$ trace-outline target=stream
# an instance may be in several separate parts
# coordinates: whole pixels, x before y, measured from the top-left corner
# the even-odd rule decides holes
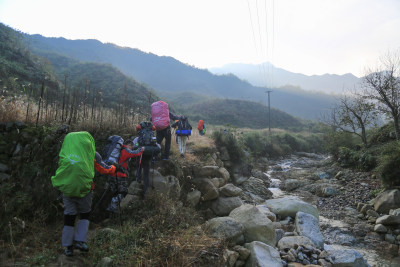
[[[366,241],[354,234],[352,226],[347,222],[330,217],[328,213],[320,212],[319,220],[321,231],[325,240],[325,248],[330,247],[337,249],[353,249],[361,253],[363,256],[372,267],[391,267],[400,266],[399,257],[392,259],[389,253],[379,253],[374,245],[374,241]],[[273,193],[273,198],[277,198],[289,196],[295,196],[308,203],[315,205],[321,201],[325,201],[324,198],[313,195],[307,192],[296,190],[290,192],[284,191],[281,187],[284,181],[285,177],[291,177],[291,172],[295,174],[307,170],[314,172],[322,179],[327,179],[329,182],[329,175],[325,170],[330,167],[322,162],[328,162],[329,158],[323,155],[309,154],[306,156],[292,156],[290,159],[286,159],[274,162],[266,174],[271,181],[269,190]],[[347,216],[354,216],[354,220],[362,220],[357,218],[358,213],[355,207],[347,207],[342,207]]]

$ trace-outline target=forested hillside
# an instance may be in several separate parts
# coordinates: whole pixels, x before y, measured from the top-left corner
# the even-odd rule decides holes
[[[223,98],[252,100],[266,102],[266,88],[252,86],[251,84],[233,75],[214,75],[207,70],[199,69],[180,62],[170,57],[162,57],[149,53],[145,53],[137,49],[119,47],[113,44],[104,44],[96,40],[69,40],[62,38],[47,38],[40,35],[25,35],[25,41],[36,53],[42,55],[51,51],[84,61],[103,63],[109,63],[116,67],[126,74],[131,76],[136,80],[144,83],[155,89],[157,93],[164,94],[175,92],[195,92],[202,95]],[[295,91],[278,88],[273,88],[271,106],[296,116],[309,119],[317,119],[320,113],[333,104],[335,100],[332,96],[323,94],[311,94],[301,90]]]

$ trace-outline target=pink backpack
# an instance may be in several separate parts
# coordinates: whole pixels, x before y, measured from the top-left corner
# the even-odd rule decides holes
[[[151,107],[152,122],[155,127],[157,131],[162,130],[168,127],[170,123],[169,112],[168,104],[166,102],[162,101],[157,101],[152,104]]]

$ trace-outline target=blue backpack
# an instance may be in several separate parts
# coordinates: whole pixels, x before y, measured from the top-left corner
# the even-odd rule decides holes
[[[190,136],[191,134],[191,130],[192,128],[189,123],[187,119],[188,118],[183,118],[185,119],[181,119],[177,124],[177,128],[176,133],[178,136]]]

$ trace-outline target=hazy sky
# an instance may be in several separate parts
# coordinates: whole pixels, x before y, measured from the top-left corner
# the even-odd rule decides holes
[[[259,63],[268,61],[280,68],[309,75],[331,73],[337,74],[352,73],[358,76],[363,75],[365,67],[374,65],[379,57],[388,51],[400,48],[400,0],[196,0],[40,0],[0,0],[0,22],[26,33],[43,35],[47,37],[64,37],[68,39],[94,39],[123,46],[135,48],[162,56],[171,56],[184,63],[201,68],[217,67],[230,63]]]

